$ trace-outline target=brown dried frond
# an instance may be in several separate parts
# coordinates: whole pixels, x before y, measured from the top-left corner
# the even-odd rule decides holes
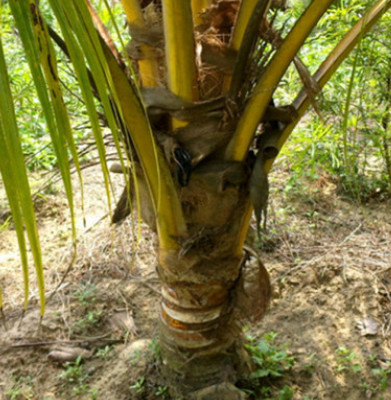
[[[283,29],[277,30],[273,27],[273,23],[277,14],[276,11],[270,20],[266,18],[262,22],[259,29],[259,36],[262,40],[262,44],[256,47],[255,51],[250,58],[247,66],[246,77],[245,81],[242,86],[242,95],[244,99],[252,93],[252,89],[267,65],[275,51],[279,47],[283,41],[283,38],[281,34]]]
[[[139,0],[141,8],[144,8],[153,3],[153,4],[157,5],[161,7],[161,1],[159,0]]]
[[[143,9],[143,11],[145,26],[141,27],[132,25],[129,26],[129,33],[132,39],[131,40],[127,47],[130,54],[131,58],[140,59],[150,57],[158,58],[163,52],[164,38],[161,13],[157,10],[155,5],[152,3]],[[137,55],[140,44],[145,44],[155,49],[154,54],[143,55],[141,54]]]
[[[210,9],[211,26],[221,34],[230,34],[235,21],[236,17],[240,4],[240,2],[235,0],[220,0],[215,3]]]
[[[206,99],[218,96],[221,94],[222,83],[224,77],[223,68],[218,68],[220,67],[216,64],[224,62],[226,45],[219,34],[213,29],[197,35],[196,39],[198,43],[198,51],[199,55],[198,59],[198,63],[200,95],[202,99]]]
[[[239,9],[240,2],[236,0],[214,0],[211,6],[204,11],[201,15],[201,17],[203,20],[203,24],[202,24],[196,28],[201,32],[212,31],[217,35],[219,35],[224,42],[228,42],[231,32],[233,26],[236,18],[237,13]]]
[[[213,68],[203,66],[199,71],[199,84],[200,98],[205,99],[212,98],[220,95],[222,90],[222,86],[223,78],[221,72],[218,72]]]
[[[233,289],[231,293],[233,306],[235,307],[234,315],[236,315],[235,320],[238,322],[247,323],[248,321],[255,322],[260,320],[265,314],[271,299],[272,291],[268,272],[256,253],[254,251],[255,258],[245,259],[241,271],[240,277]]]

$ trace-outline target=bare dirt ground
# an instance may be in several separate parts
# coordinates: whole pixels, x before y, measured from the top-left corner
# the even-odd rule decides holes
[[[39,228],[43,245],[47,293],[49,298],[45,317],[40,325],[34,273],[31,273],[31,295],[29,308],[22,320],[23,285],[13,227],[0,232],[0,282],[3,289],[5,324],[0,325],[0,399],[100,399],[111,400],[169,398],[165,384],[156,377],[156,360],[159,350],[156,340],[159,285],[155,271],[154,236],[144,225],[137,245],[137,226],[129,219],[119,226],[110,227],[109,218],[101,218],[108,212],[100,173],[94,168],[85,171],[85,207],[86,229],[79,220],[79,241],[76,261],[58,290],[54,293],[70,263],[73,253],[70,243],[69,217],[63,193],[45,194],[37,203]],[[310,400],[369,399],[391,399],[391,226],[390,201],[377,199],[361,207],[338,196],[335,184],[325,175],[315,183],[302,184],[286,193],[280,179],[273,179],[267,232],[260,241],[250,232],[248,244],[259,253],[271,276],[274,292],[269,312],[263,320],[249,328],[247,332],[261,339],[265,333],[276,332],[275,346],[289,344],[288,355],[294,357],[293,367],[284,372],[281,378],[263,380],[266,387],[262,398]],[[4,202],[0,202],[0,217],[4,223]],[[84,359],[70,364],[64,361],[78,356]]]

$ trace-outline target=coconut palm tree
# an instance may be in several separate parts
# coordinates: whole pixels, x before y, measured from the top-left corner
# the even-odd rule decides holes
[[[241,324],[244,318],[257,319],[265,312],[270,295],[270,282],[262,262],[248,277],[243,246],[253,210],[259,226],[265,213],[268,197],[268,173],[281,147],[311,104],[317,105],[314,98],[360,39],[391,5],[390,0],[378,0],[346,35],[312,76],[301,61],[298,53],[318,21],[332,5],[333,0],[312,0],[288,33],[283,35],[273,27],[274,16],[285,9],[285,1],[256,0],[121,0],[131,41],[119,52],[90,0],[47,1],[56,20],[56,28],[45,22],[38,0],[8,0],[47,122],[73,219],[73,202],[69,154],[80,176],[80,165],[58,75],[54,42],[68,56],[72,63],[90,120],[100,159],[106,188],[109,193],[110,181],[97,108],[99,104],[117,147],[122,170],[130,177],[112,219],[116,222],[127,215],[134,205],[158,236],[158,273],[161,283],[160,331],[162,355],[162,371],[176,392],[183,395],[225,381],[234,382],[247,370],[246,355],[242,347]],[[27,239],[33,255],[39,283],[42,315],[45,307],[44,284],[40,246],[3,51],[0,44],[0,168],[17,233],[25,279],[26,307],[28,290]],[[303,82],[303,89],[292,104],[278,107],[274,104],[273,95],[290,63],[295,63]],[[114,25],[120,38],[124,26]]]

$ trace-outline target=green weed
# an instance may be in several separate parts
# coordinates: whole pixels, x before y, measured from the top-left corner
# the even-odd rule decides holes
[[[11,380],[12,384],[11,387],[7,390],[5,392],[6,399],[11,400],[16,400],[21,398],[26,399],[34,399],[33,386],[33,381],[31,377],[27,376],[28,377],[21,377],[17,379],[13,376]]]
[[[130,364],[133,365],[137,364],[141,358],[142,358],[144,354],[143,353],[140,349],[137,349],[134,353],[130,354],[129,359]]]
[[[79,355],[75,362],[72,362],[66,365],[66,370],[61,373],[60,378],[65,381],[69,383],[82,383],[88,378],[88,374],[83,373],[82,359]]]
[[[149,346],[149,350],[150,350],[155,360],[160,360],[161,358],[161,349],[159,340],[156,338],[154,338]]]
[[[278,400],[288,400],[292,399],[294,394],[294,389],[291,387],[286,385],[280,390]]]
[[[141,377],[139,380],[129,387],[131,390],[135,390],[138,393],[142,393],[146,390],[145,385],[145,377]]]
[[[81,285],[79,290],[75,291],[74,294],[78,299],[78,300],[83,306],[87,306],[91,304],[96,302],[97,288],[94,284],[84,284],[82,285]]]
[[[387,361],[382,367],[378,368],[372,369],[372,372],[374,376],[379,377],[379,385],[381,389],[381,390],[385,391],[388,387],[388,381],[391,376],[391,362]]]
[[[74,323],[73,326],[74,327],[76,331],[83,331],[91,329],[93,327],[100,322],[102,313],[101,311],[89,311],[84,317]]]
[[[318,360],[316,356],[316,353],[312,353],[305,359],[304,370],[307,374],[312,374],[316,368],[317,366]]]
[[[356,373],[362,371],[363,367],[358,361],[361,359],[352,351],[341,345],[336,351],[337,357],[337,364],[335,368],[337,372],[352,371],[350,372]]]
[[[90,400],[98,400],[98,390],[94,388],[90,388],[92,389],[89,389],[88,393],[89,393]]]
[[[287,351],[288,344],[280,345],[274,342],[278,334],[274,332],[270,332],[265,334],[263,338],[259,340],[249,336],[245,347],[251,356],[255,364],[255,371],[251,373],[249,377],[238,385],[242,391],[246,392],[253,398],[260,398],[270,400],[288,400],[293,398],[294,390],[292,387],[286,385],[277,393],[272,397],[272,388],[267,384],[273,379],[281,378],[288,370],[292,368],[295,362],[294,357],[290,356]]]
[[[168,387],[166,386],[158,386],[158,388],[156,392],[155,393],[156,396],[159,396],[163,398],[167,398],[166,397],[168,394]]]
[[[252,337],[248,337],[248,343],[244,346],[250,354],[257,367],[256,371],[249,376],[253,380],[265,377],[276,378],[280,377],[295,364],[294,357],[288,355],[286,350],[289,345],[276,345],[274,342],[278,334],[274,332],[264,334],[264,340],[256,340]]]
[[[89,377],[88,373],[84,371],[82,363],[82,358],[78,357],[75,362],[72,362],[66,365],[65,370],[61,373],[60,377],[65,383],[73,385],[72,390],[75,395],[88,394],[91,400],[97,400],[97,389],[91,389],[87,381]]]
[[[112,350],[112,346],[108,345],[102,349],[98,349],[97,354],[96,352],[96,357],[99,358],[106,360],[108,360],[109,359],[111,355],[108,353]]]
[[[4,222],[3,223],[0,219],[0,233],[6,230],[10,227],[11,221],[11,215],[7,216],[4,220]]]

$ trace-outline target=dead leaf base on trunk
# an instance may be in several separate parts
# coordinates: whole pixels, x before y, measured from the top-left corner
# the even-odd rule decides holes
[[[163,297],[160,316],[160,327],[162,362],[161,369],[170,386],[178,391],[175,395],[186,395],[199,389],[225,382],[235,383],[242,376],[248,373],[251,365],[248,354],[243,350],[242,331],[242,324],[250,315],[242,315],[243,319],[237,316],[241,306],[236,303],[241,296],[237,296],[236,291],[244,291],[242,280],[244,273],[244,258],[222,256],[215,258],[209,258],[199,252],[190,252],[183,256],[179,251],[160,251],[158,272],[163,283],[162,291]],[[257,309],[253,312],[258,316],[264,313],[270,294],[270,288],[266,270],[260,269],[265,279],[259,280],[262,305],[257,301]]]

